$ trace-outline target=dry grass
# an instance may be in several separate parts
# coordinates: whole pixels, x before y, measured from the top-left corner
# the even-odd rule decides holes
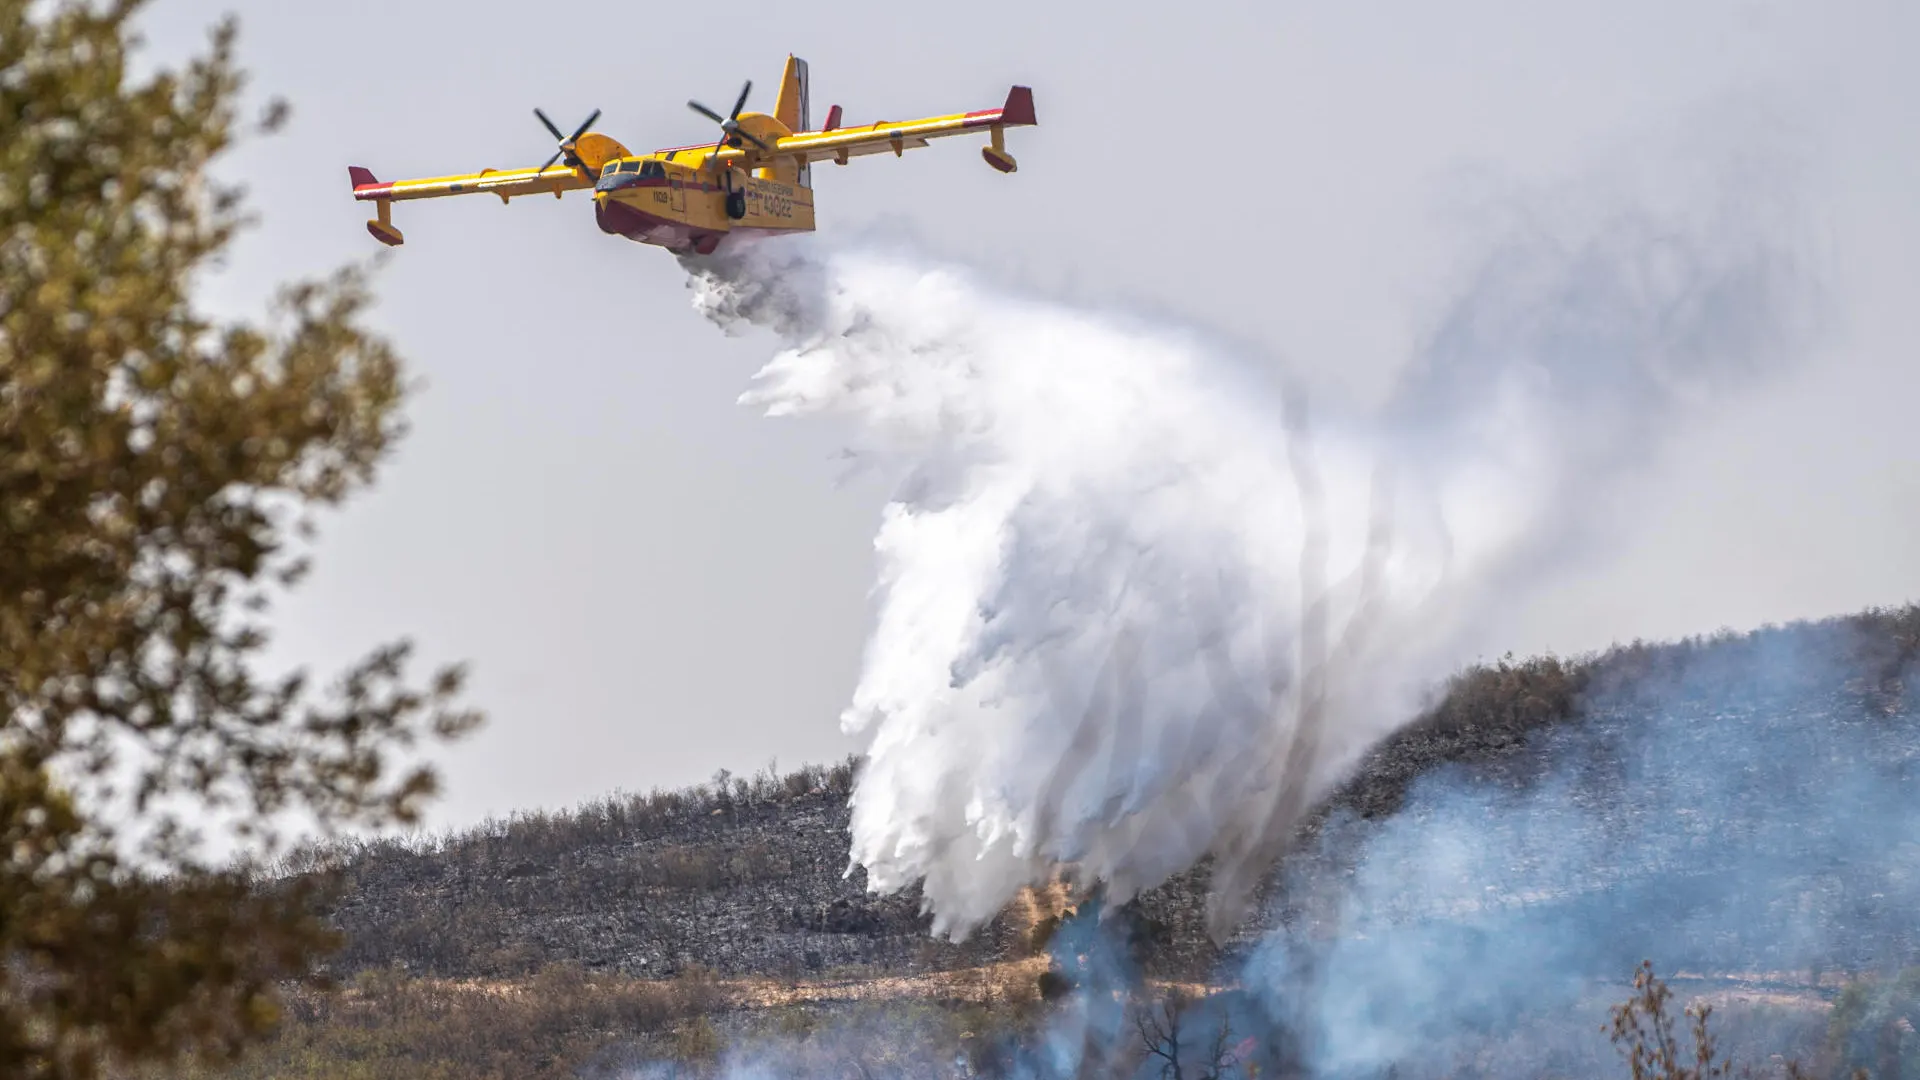
[[[735,1008],[774,1008],[808,1003],[909,1000],[945,1001],[987,1004],[1034,996],[1039,975],[1048,967],[1045,957],[1028,958],[929,974],[859,978],[827,978],[793,981],[762,978],[726,980],[719,983],[727,1001]]]
[[[662,994],[686,996],[697,989],[706,1011],[779,1008],[801,1004],[909,1000],[991,1003],[1029,995],[1048,962],[1043,956],[918,975],[879,976],[849,975],[790,980],[767,977],[717,978],[698,971],[667,980],[618,979],[620,986],[653,988]],[[468,996],[504,1000],[523,1000],[542,991],[540,979],[466,979],[416,978],[413,984],[456,998]],[[357,985],[342,990],[344,1000],[364,999],[374,995]]]

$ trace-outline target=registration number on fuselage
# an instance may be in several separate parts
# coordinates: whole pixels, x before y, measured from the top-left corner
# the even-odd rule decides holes
[[[793,202],[792,197],[756,191],[749,194],[749,214],[783,219],[793,217]]]

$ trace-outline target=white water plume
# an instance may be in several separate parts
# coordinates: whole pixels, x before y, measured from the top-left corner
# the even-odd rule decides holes
[[[1657,444],[1685,387],[1705,386],[1779,352],[1794,319],[1793,261],[1772,226],[1715,201],[1716,212],[1656,223],[1623,214],[1572,238],[1506,233],[1385,409],[1365,415],[1313,415],[1272,366],[1175,325],[1049,302],[900,247],[809,237],[739,245],[713,258],[686,260],[698,307],[718,323],[768,328],[783,342],[743,400],[774,415],[833,414],[849,419],[859,453],[899,479],[877,533],[879,613],[844,726],[867,737],[867,759],[853,796],[852,857],[880,892],[921,882],[937,933],[964,935],[995,915],[1022,887],[1058,872],[1105,885],[1114,904],[1213,854],[1215,935],[1229,932],[1301,816],[1373,742],[1416,713],[1422,691],[1459,663],[1497,592],[1526,589],[1573,537],[1594,538],[1579,510]]]

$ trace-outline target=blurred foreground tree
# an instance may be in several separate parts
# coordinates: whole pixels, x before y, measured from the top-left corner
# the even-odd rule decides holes
[[[355,272],[286,289],[264,325],[217,324],[193,311],[193,280],[244,226],[239,193],[208,174],[239,131],[233,24],[216,27],[208,51],[180,68],[137,80],[128,63],[139,0],[0,0],[0,802],[0,1076],[91,1077],[115,1062],[170,1061],[188,1053],[229,1056],[274,1023],[276,981],[307,973],[333,943],[298,886],[260,882],[207,858],[192,823],[217,820],[253,852],[275,851],[277,826],[296,819],[328,829],[412,822],[435,787],[432,772],[394,761],[428,735],[453,738],[479,721],[457,705],[459,669],[410,685],[405,643],[379,649],[320,697],[298,676],[268,682],[256,673],[268,594],[297,582],[311,513],[360,489],[400,434],[401,369],[389,346],[357,323],[369,297]],[[274,106],[259,127],[271,131],[286,113]]]

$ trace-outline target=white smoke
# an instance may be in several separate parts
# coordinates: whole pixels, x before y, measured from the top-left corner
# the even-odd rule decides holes
[[[811,237],[735,245],[718,257],[686,260],[698,308],[720,324],[766,327],[784,344],[742,400],[774,415],[835,414],[849,419],[859,453],[899,478],[877,533],[879,611],[844,727],[869,741],[853,800],[852,857],[879,892],[921,883],[938,932],[962,936],[993,916],[1024,886],[1060,871],[1105,884],[1115,904],[1214,854],[1215,934],[1230,930],[1299,818],[1374,741],[1415,714],[1422,691],[1459,662],[1497,592],[1527,587],[1571,537],[1593,538],[1579,510],[1656,444],[1683,392],[1778,351],[1795,294],[1773,222],[1716,213],[1663,223],[1618,216],[1574,237],[1506,234],[1386,407],[1364,415],[1316,416],[1272,364],[1228,351],[1181,327],[1019,295],[969,270],[893,246]]]

